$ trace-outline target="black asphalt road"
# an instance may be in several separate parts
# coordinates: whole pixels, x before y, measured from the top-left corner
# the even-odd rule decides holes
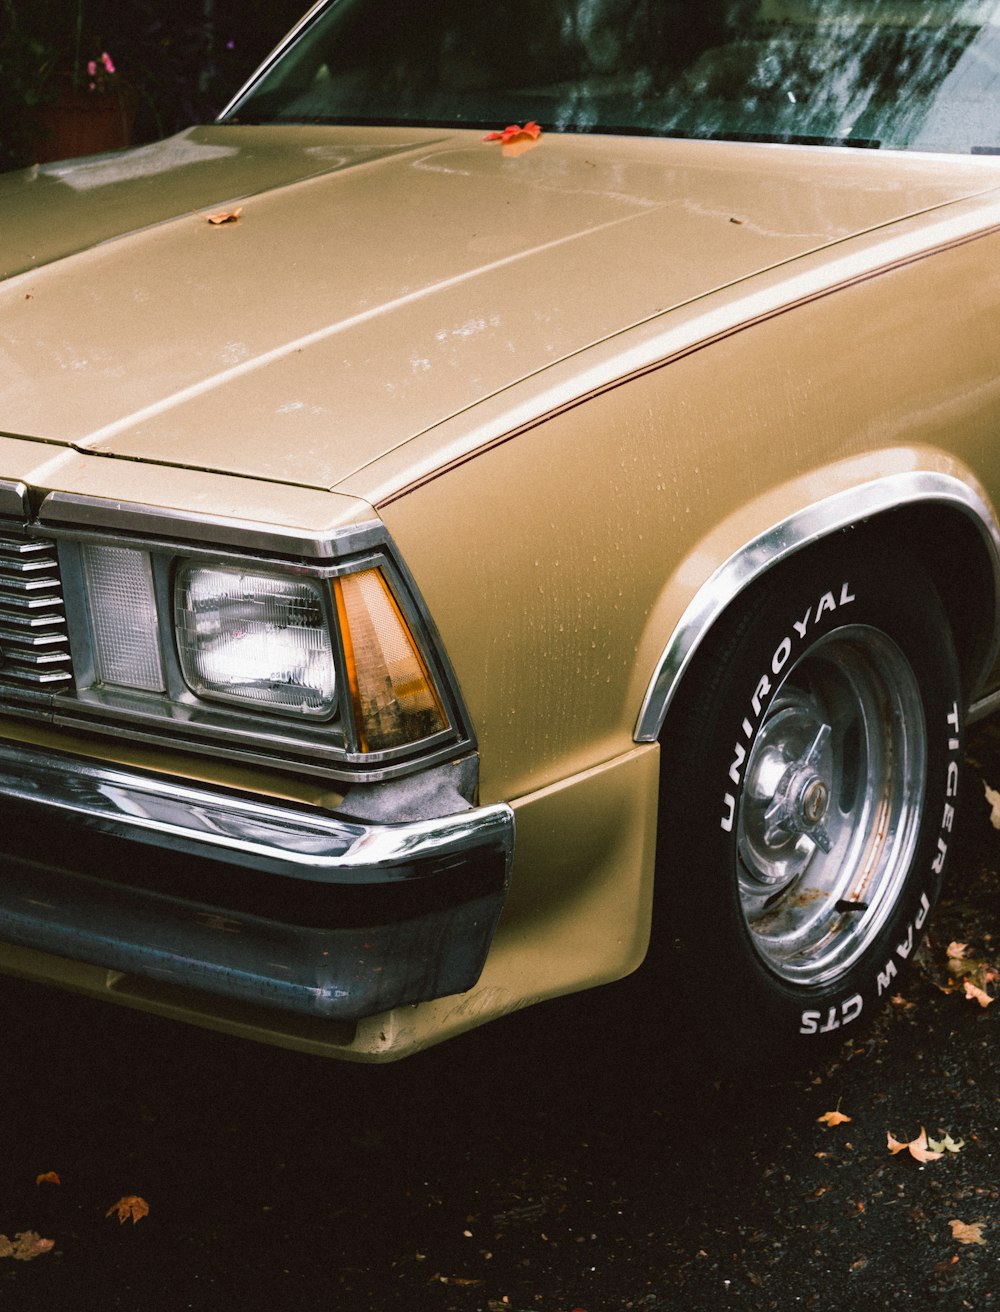
[[[373,1069],[328,1064],[207,1034],[15,982],[2,982],[0,1233],[35,1232],[55,1245],[31,1262],[0,1257],[1,1312],[319,1312],[412,1309],[418,1312],[619,1312],[624,1309],[988,1309],[1000,1304],[1000,1109],[996,1055],[1000,1007],[985,1007],[948,988],[947,948],[952,939],[971,945],[987,993],[1000,991],[986,967],[1000,955],[1000,833],[992,827],[984,783],[1000,788],[1000,727],[988,722],[971,737],[960,855],[921,964],[886,1014],[822,1071],[770,1084],[715,1080],[710,1066],[683,1046],[670,1025],[633,1006],[636,981],[526,1013],[397,1066]],[[887,1150],[887,1133],[909,1142],[923,1126],[932,1140],[948,1131],[961,1150],[927,1163]],[[129,1194],[148,1201],[149,1215],[122,1224],[106,1210]],[[725,990],[706,931],[703,987]],[[816,1118],[838,1109],[852,1120],[829,1127]],[[35,1182],[53,1170],[62,1183]]]

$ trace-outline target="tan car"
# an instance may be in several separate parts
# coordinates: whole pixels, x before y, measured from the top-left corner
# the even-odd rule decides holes
[[[1000,487],[1000,5],[993,0],[764,0],[760,3],[611,0],[405,6],[346,0],[318,5],[216,123],[124,154],[48,165],[0,179],[0,640],[1,968],[170,1016],[330,1056],[391,1060],[536,1001],[625,977],[650,956],[650,987],[670,987],[657,961],[726,982],[699,997],[706,1029],[736,1054],[814,1053],[895,993],[937,897],[953,843],[965,715],[992,707],[1000,539],[994,506]]]

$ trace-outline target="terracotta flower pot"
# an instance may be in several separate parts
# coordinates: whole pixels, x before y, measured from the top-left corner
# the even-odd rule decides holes
[[[37,130],[32,153],[36,162],[40,163],[104,152],[125,147],[131,143],[138,102],[138,91],[131,84],[118,81],[108,90],[98,91],[75,87],[68,75],[60,82],[58,100],[39,107],[37,115]]]

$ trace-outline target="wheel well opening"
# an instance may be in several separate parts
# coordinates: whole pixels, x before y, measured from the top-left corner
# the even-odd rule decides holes
[[[970,701],[989,675],[996,628],[997,592],[989,550],[978,527],[964,515],[938,505],[916,505],[888,512],[854,531],[872,534],[874,549],[900,553],[916,560],[933,580],[949,622],[960,665],[966,703]]]

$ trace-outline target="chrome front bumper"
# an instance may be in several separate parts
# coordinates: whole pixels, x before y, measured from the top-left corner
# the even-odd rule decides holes
[[[141,976],[301,1013],[350,1021],[394,1007],[467,990],[477,981],[505,898],[513,852],[513,812],[504,805],[475,808],[439,818],[398,824],[374,824],[303,805],[263,801],[238,792],[183,784],[167,777],[0,742],[0,792],[4,821],[0,842],[0,939]]]

